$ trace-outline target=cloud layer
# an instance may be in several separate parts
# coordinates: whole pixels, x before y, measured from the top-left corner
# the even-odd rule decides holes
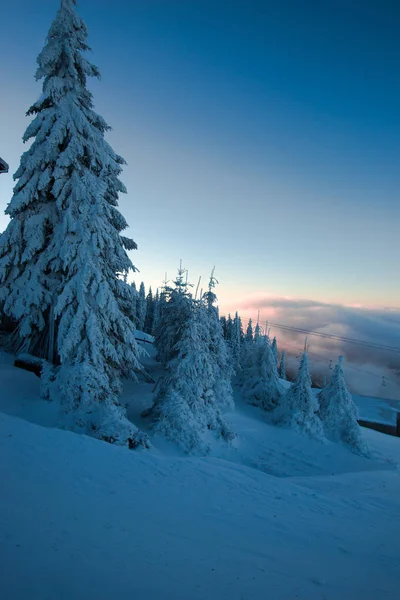
[[[359,306],[349,306],[330,304],[304,299],[270,297],[260,294],[244,298],[238,302],[237,308],[246,325],[248,318],[256,319],[259,311],[262,324],[268,321],[272,336],[276,335],[280,348],[285,349],[294,356],[300,352],[304,345],[305,333],[281,330],[276,324],[333,335],[400,348],[400,309],[382,308]],[[308,339],[311,364],[315,375],[328,375],[330,361],[336,362],[339,353],[346,357],[346,374],[350,385],[356,393],[400,399],[400,350],[398,353],[310,335]]]

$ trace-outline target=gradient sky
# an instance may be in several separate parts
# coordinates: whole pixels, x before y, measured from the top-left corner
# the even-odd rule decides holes
[[[114,127],[108,141],[129,162],[122,175],[129,192],[119,204],[131,227],[130,233],[140,246],[132,257],[140,272],[138,279],[157,286],[166,271],[172,277],[181,257],[193,281],[201,274],[205,281],[214,264],[221,284],[219,292],[221,304],[233,310],[243,296],[260,293],[338,303],[400,307],[399,259],[400,255],[400,3],[393,1],[344,1],[160,0],[80,0],[78,9],[88,25],[93,62],[101,69],[102,81],[92,83],[96,109]],[[34,79],[35,61],[58,6],[58,0],[13,0],[2,10],[0,30],[1,76],[0,113],[0,154],[15,172],[23,148],[21,137],[28,123],[25,112],[41,92]],[[12,176],[0,176],[0,206],[2,212],[11,196]],[[0,214],[0,230],[8,221]]]

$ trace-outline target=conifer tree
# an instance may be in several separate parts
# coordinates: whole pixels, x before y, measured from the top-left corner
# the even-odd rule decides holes
[[[83,56],[87,49],[87,28],[75,11],[76,0],[61,0],[61,6],[51,27],[44,48],[38,57],[36,78],[43,81],[42,95],[27,112],[33,118],[24,135],[24,143],[33,140],[29,149],[22,155],[13,196],[6,211],[12,220],[0,239],[0,308],[18,323],[17,333],[25,350],[48,357],[60,365],[44,385],[51,397],[60,396],[64,425],[111,442],[133,446],[147,441],[125,417],[118,400],[121,374],[134,376],[134,371],[139,369],[139,350],[134,339],[132,318],[133,290],[126,282],[127,273],[134,268],[126,252],[137,247],[133,241],[120,234],[128,225],[118,210],[118,194],[127,191],[119,179],[124,160],[113,151],[103,136],[110,127],[94,112],[92,97],[86,85],[87,77],[99,77],[99,71]]]
[[[150,334],[152,333],[152,329],[154,309],[154,301],[152,292],[152,288],[150,287],[148,293],[146,297],[146,314],[144,326],[144,330],[145,332]]]
[[[243,328],[243,325],[241,317],[239,315],[238,319],[239,323],[239,330],[240,344],[242,344],[244,342],[245,336]]]
[[[232,384],[233,370],[228,350],[228,347],[223,335],[222,326],[218,314],[218,309],[215,305],[217,298],[214,289],[218,282],[214,276],[214,269],[210,278],[208,291],[203,295],[203,301],[207,309],[208,322],[209,328],[209,345],[213,366],[214,373],[213,378],[214,383],[213,388],[215,398],[218,405],[225,410],[231,410],[234,408]]]
[[[154,333],[155,337],[155,346],[157,350],[157,359],[161,362],[164,367],[176,356],[177,352],[176,345],[181,337],[184,326],[190,314],[192,303],[192,297],[189,290],[191,286],[186,282],[186,270],[180,265],[176,279],[173,283],[174,287],[170,286],[166,283],[160,297],[160,318],[156,329]]]
[[[132,297],[132,305],[133,321],[136,328],[137,328],[138,322],[137,304],[138,302],[138,294],[135,282],[134,280],[131,284],[132,292],[133,292]]]
[[[282,350],[281,359],[278,372],[279,374],[280,379],[285,380],[287,380],[286,373],[286,352]]]
[[[259,326],[259,321],[257,321],[256,326],[254,332],[254,341],[257,342],[261,339],[262,335],[261,330],[260,324]]]
[[[168,364],[168,373],[161,384],[152,408],[144,414],[152,417],[155,432],[160,433],[183,448],[186,453],[197,452],[206,454],[210,451],[209,432],[213,432],[216,437],[229,441],[235,436],[225,420],[216,401],[214,389],[215,365],[213,356],[210,351],[209,316],[205,302],[189,300],[190,310],[180,329],[178,338],[174,347],[175,352]]]
[[[237,311],[232,324],[231,334],[229,341],[229,345],[231,352],[233,363],[234,368],[236,372],[240,369],[241,347],[241,336],[242,330],[241,321]]]
[[[241,371],[237,375],[236,383],[243,385],[251,367],[254,359],[254,351],[253,346],[254,340],[253,333],[252,320],[250,317],[248,324],[241,349]]]
[[[231,317],[230,312],[226,321],[226,340],[230,343],[233,333],[233,321]]]
[[[296,379],[281,400],[280,404],[273,414],[274,423],[288,426],[315,439],[320,440],[324,440],[324,435],[322,423],[317,413],[318,409],[318,402],[312,391],[311,384],[311,379],[308,366],[308,360],[307,353],[304,351],[300,364]]]
[[[225,316],[221,316],[223,317],[220,317],[220,321],[224,338],[226,341],[227,337],[227,320]]]
[[[159,290],[157,289],[153,304],[153,318],[151,330],[151,334],[154,336],[156,330],[159,322],[161,309],[160,298]]]
[[[278,365],[278,354],[277,341],[276,337],[274,337],[272,342],[271,347],[275,362],[276,362],[276,365]]]
[[[146,295],[145,291],[145,287],[143,282],[141,282],[139,290],[137,305],[138,321],[138,327],[139,331],[144,331],[146,317],[147,309]]]
[[[274,410],[280,402],[284,392],[279,381],[277,369],[268,339],[260,337],[256,342],[248,345],[248,352],[246,361],[244,366],[241,380],[243,388],[243,393],[250,403],[259,406],[265,410],[270,411]]]
[[[330,381],[328,385],[322,389],[318,396],[319,406],[319,415],[323,423],[324,429],[327,436],[334,441],[341,441],[348,445],[354,452],[365,455],[369,453],[366,445],[362,438],[361,431],[358,421],[358,412],[351,395],[347,388],[342,365],[343,363],[343,357],[341,356],[338,363],[335,367]]]
[[[246,332],[246,336],[245,338],[247,342],[253,342],[253,333],[252,320],[250,317],[248,324]]]

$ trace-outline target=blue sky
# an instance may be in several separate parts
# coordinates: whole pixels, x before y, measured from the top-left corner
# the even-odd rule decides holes
[[[321,1],[269,1],[80,0],[78,9],[88,25],[93,62],[101,69],[102,81],[91,84],[97,109],[114,128],[108,139],[128,163],[122,178],[129,192],[119,203],[140,249],[132,255],[140,271],[138,279],[156,285],[167,272],[172,277],[181,257],[194,281],[201,274],[205,281],[214,264],[220,281],[221,305],[234,309],[244,298],[268,294],[275,297],[308,298],[319,302],[400,307],[399,255],[400,125],[400,6],[395,2]],[[0,154],[15,172],[23,147],[21,138],[28,121],[23,114],[41,91],[34,79],[35,62],[58,4],[58,0],[13,0],[2,13],[1,56],[7,58],[2,66],[0,108]],[[12,178],[4,175],[0,179],[0,203],[2,212],[11,196]],[[0,214],[0,229],[8,220]]]

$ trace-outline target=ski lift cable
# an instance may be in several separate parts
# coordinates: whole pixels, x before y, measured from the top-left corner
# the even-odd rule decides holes
[[[397,353],[400,353],[400,347],[391,346],[383,344],[379,344],[374,342],[369,342],[365,340],[358,340],[353,338],[349,338],[332,334],[325,333],[316,331],[308,330],[297,327],[274,323],[270,321],[267,323],[271,326],[284,331],[292,331],[298,333],[302,333],[306,335],[312,335],[317,337],[359,345],[366,347],[370,347],[374,349],[380,350],[384,350]]]
[[[381,379],[382,375],[377,374],[362,368],[354,366],[346,361],[345,369],[352,369]],[[318,357],[318,361],[313,361],[326,364],[326,360],[333,362],[335,360],[330,358],[325,355],[323,356],[319,353],[308,351],[308,354],[313,356]],[[295,350],[297,354],[302,354],[303,350],[290,344],[285,343],[284,346]],[[385,382],[391,382],[399,386],[399,381],[390,377],[384,376]]]

